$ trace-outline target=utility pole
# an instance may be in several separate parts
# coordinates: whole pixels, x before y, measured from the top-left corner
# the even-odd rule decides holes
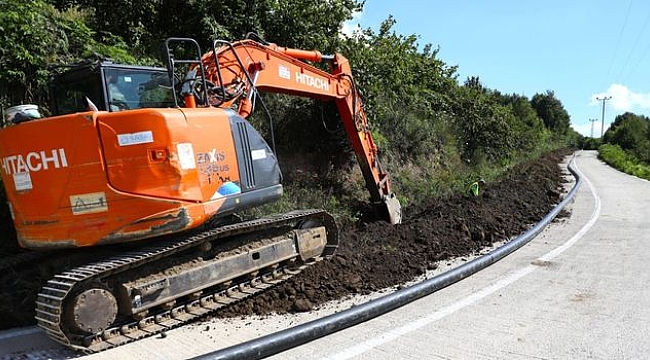
[[[595,137],[594,136],[594,124],[597,120],[596,118],[592,118],[588,120],[591,122],[591,138]]]
[[[601,101],[602,101],[602,105],[601,130],[601,139],[603,138],[604,126],[605,106],[605,102],[611,99],[613,97],[611,96],[605,96],[602,98],[597,97],[596,100]]]

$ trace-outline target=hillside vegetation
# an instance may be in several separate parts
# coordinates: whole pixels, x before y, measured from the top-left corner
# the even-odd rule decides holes
[[[456,66],[445,63],[436,45],[420,43],[418,35],[402,35],[394,32],[395,19],[388,16],[378,29],[360,29],[351,36],[341,34],[342,24],[363,7],[363,1],[277,0],[244,1],[240,0],[169,1],[149,0],[5,0],[0,3],[0,105],[4,110],[9,106],[24,103],[38,104],[47,113],[48,96],[47,92],[48,66],[104,57],[123,63],[163,65],[160,52],[162,41],[169,36],[194,37],[206,49],[214,39],[239,40],[252,31],[271,42],[290,47],[319,50],[324,53],[342,53],[348,58],[386,167],[392,176],[395,190],[404,207],[416,206],[425,199],[449,196],[464,190],[470,182],[480,177],[490,181],[514,165],[555,148],[579,143],[581,137],[571,128],[569,115],[552,90],[542,89],[531,98],[517,94],[505,94],[482,83],[478,75],[459,80]],[[362,216],[363,200],[367,199],[362,178],[333,105],[301,98],[265,93],[264,100],[273,115],[275,140],[284,175],[287,197],[264,211],[279,211],[299,207],[322,207],[335,213],[339,219],[356,220]],[[249,119],[264,133],[269,133],[268,119],[259,111]]]
[[[642,178],[650,180],[650,118],[643,116],[627,112],[616,117],[614,121],[604,135],[601,144],[598,149],[600,158],[611,166],[629,174]]]

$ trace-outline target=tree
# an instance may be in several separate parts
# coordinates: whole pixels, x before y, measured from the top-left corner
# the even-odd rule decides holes
[[[66,13],[61,13],[45,1],[37,0],[28,1],[16,0],[0,1],[0,74],[0,105],[6,106],[24,103],[34,103],[45,105],[47,96],[48,66],[58,64],[70,64],[92,56],[107,56],[127,62],[136,60],[129,56],[123,43],[116,37],[105,43],[99,43],[93,40],[94,32],[82,21]]]
[[[314,0],[192,0],[185,1],[166,0],[51,0],[58,9],[65,10],[76,7],[89,11],[93,14],[90,23],[93,28],[102,30],[96,33],[96,40],[101,40],[101,36],[108,34],[117,35],[132,47],[137,54],[158,57],[161,49],[161,42],[168,37],[188,37],[196,39],[205,50],[216,39],[231,41],[244,38],[248,32],[254,32],[266,39],[289,47],[316,48],[322,51],[331,51],[336,48],[339,40],[339,32],[344,21],[352,18],[352,13],[362,9],[362,2],[355,0],[326,1]]]
[[[557,135],[565,135],[569,129],[570,125],[570,117],[560,101],[555,96],[554,91],[549,90],[544,94],[535,94],[531,100],[531,104],[536,111],[538,115],[543,121],[547,128]]]
[[[363,94],[365,107],[376,134],[387,140],[383,150],[389,149],[398,158],[402,160],[409,158],[414,159],[421,156],[434,156],[448,138],[444,132],[449,115],[448,93],[457,86],[454,76],[456,68],[447,65],[437,57],[439,51],[428,44],[420,48],[417,35],[406,36],[397,34],[393,29],[396,21],[390,16],[380,26],[377,32],[367,28],[346,38],[339,51],[349,59],[357,83],[357,87]]]
[[[471,76],[466,79],[463,86],[469,88],[474,89],[480,92],[486,92],[487,90],[483,85],[480,80],[481,79],[477,76]]]
[[[339,45],[340,30],[344,21],[351,19],[353,13],[362,9],[363,2],[356,0],[341,0],[333,1],[311,0],[266,0],[256,5],[255,15],[259,22],[262,34],[268,41],[275,42],[284,46],[318,50],[326,52],[335,52]]]
[[[628,112],[617,116],[607,131],[604,135],[604,142],[609,144],[618,145],[624,150],[630,154],[634,155],[638,159],[650,164],[650,140],[648,135],[650,134],[650,118]]]
[[[516,148],[516,140],[515,126],[517,120],[512,113],[511,109],[497,103],[489,93],[484,91],[482,86],[478,88],[474,86],[468,87],[464,86],[458,88],[455,95],[453,105],[454,123],[462,156],[465,161],[472,162],[481,162],[485,160],[492,162],[510,158]]]
[[[518,121],[515,125],[514,130],[516,133],[515,138],[517,143],[516,147],[521,150],[526,151],[530,151],[539,147],[549,139],[550,132],[545,126],[544,122],[540,119],[528,98],[522,95],[513,94],[511,95],[499,95],[500,100],[497,99],[502,105],[509,106],[513,114]]]

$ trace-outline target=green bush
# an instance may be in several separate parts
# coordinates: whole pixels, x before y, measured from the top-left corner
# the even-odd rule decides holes
[[[599,153],[598,157],[614,168],[634,176],[645,179],[650,180],[650,166],[644,165],[634,156],[622,149],[619,145],[604,144],[599,147]]]
[[[628,112],[617,116],[614,121],[604,135],[604,142],[611,144],[618,145],[628,153],[633,155],[641,162],[650,165],[650,118],[643,116]]]

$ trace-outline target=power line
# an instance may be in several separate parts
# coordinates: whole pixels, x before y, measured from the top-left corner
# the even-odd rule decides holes
[[[640,31],[630,52],[624,64],[621,68],[620,78],[622,78],[628,64],[640,40],[643,35],[647,25],[650,21],[650,12],[649,12]],[[644,51],[640,60],[642,60],[650,46]],[[632,74],[638,64],[641,62],[639,61],[632,70]],[[626,79],[621,79],[621,81],[626,81],[629,75],[624,78]]]
[[[607,85],[607,81],[608,81],[611,70],[612,67],[621,42],[622,37],[627,24],[628,19],[632,5],[632,0],[630,0],[625,17],[623,25],[619,34],[618,40],[617,40],[614,52],[613,52],[611,60],[605,77],[604,80],[605,85]]]
[[[603,98],[597,97],[596,100],[601,101],[602,101],[602,105],[601,130],[601,140],[603,137],[604,129],[604,125],[605,107],[605,103],[613,97],[611,96],[604,96]]]
[[[630,76],[634,74],[634,72],[646,57],[646,56],[650,50],[650,43],[648,43],[640,58],[639,57],[637,61],[635,64],[631,69],[627,76],[625,77],[624,81],[627,82],[627,80]],[[650,14],[649,17],[650,19]]]
[[[646,55],[650,52],[650,42],[648,45],[641,56],[636,63],[632,68],[632,69],[625,78],[624,80],[627,81],[628,78],[633,74],[637,67],[641,64],[643,59],[645,59]]]

